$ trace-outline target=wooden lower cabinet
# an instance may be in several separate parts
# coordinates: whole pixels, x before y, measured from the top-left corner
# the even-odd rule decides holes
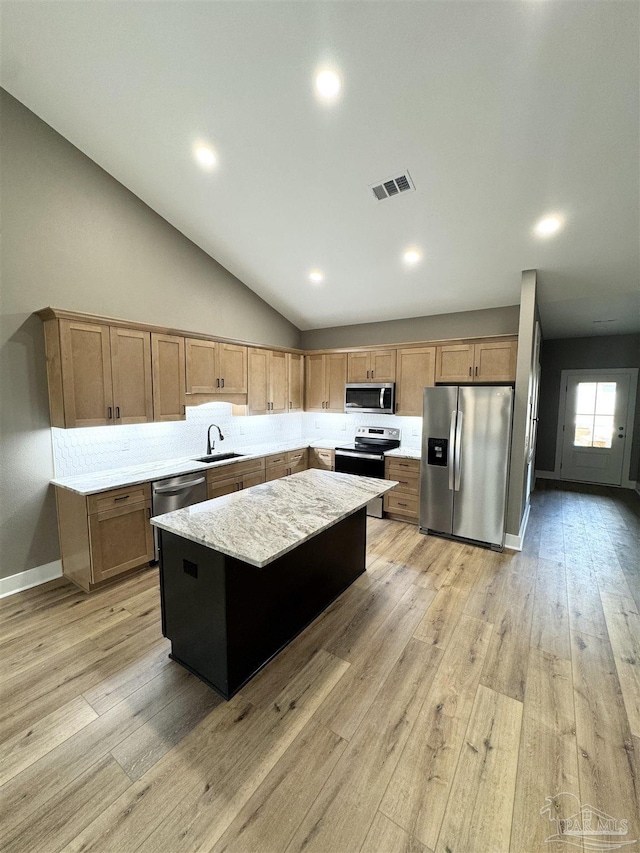
[[[64,575],[87,592],[132,570],[148,565],[154,559],[153,532],[149,521],[151,514],[151,500],[149,483],[132,487],[113,490],[86,497],[62,488],[56,488],[61,556]]]
[[[211,499],[223,496],[265,482],[265,456],[260,458],[237,462],[207,470],[207,498]]]
[[[420,470],[420,460],[400,457],[385,457],[385,479],[394,480],[399,482],[395,489],[384,496],[383,505],[385,513],[392,518],[417,524],[419,520]]]
[[[324,470],[335,471],[335,454],[334,450],[325,448],[311,448],[309,451],[309,467]]]

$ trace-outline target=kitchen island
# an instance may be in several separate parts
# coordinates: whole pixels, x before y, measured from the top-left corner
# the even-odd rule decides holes
[[[365,570],[366,526],[366,503],[396,487],[396,482],[312,469],[153,518],[152,523],[161,531],[160,580],[163,634],[172,642],[171,656],[228,700]]]

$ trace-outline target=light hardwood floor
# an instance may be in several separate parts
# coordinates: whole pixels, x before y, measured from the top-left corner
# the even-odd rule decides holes
[[[0,848],[8,853],[233,851],[351,853],[492,853],[554,850],[555,818],[573,815],[581,802],[629,823],[624,841],[640,840],[640,622],[639,501],[633,493],[596,488],[566,489],[543,483],[535,495],[524,552],[500,554],[418,534],[415,526],[369,519],[368,570],[320,618],[228,703],[167,658],[168,644],[161,636],[156,569],[87,597],[62,579],[0,601],[0,655],[2,698],[0,713]]]

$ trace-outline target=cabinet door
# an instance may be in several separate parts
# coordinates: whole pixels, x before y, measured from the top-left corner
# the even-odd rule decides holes
[[[207,499],[213,499],[219,497],[238,491],[240,480],[236,477],[230,478],[207,483]]]
[[[265,482],[265,472],[264,471],[253,474],[245,475],[241,478],[240,485],[240,489],[246,489],[256,485],[261,484]]]
[[[370,356],[369,352],[348,353],[348,382],[353,383],[363,383],[371,380]]]
[[[247,393],[247,347],[238,345],[222,343],[217,343],[218,349],[218,374],[220,381],[220,390],[229,393]]]
[[[515,382],[516,372],[517,341],[507,341],[505,342],[483,343],[475,344],[475,355],[474,380],[480,382]]]
[[[334,470],[334,451],[329,449],[319,448],[314,448],[309,451],[310,455],[310,467],[325,470]]]
[[[219,392],[219,375],[217,371],[217,342],[185,338],[186,366],[186,393],[191,394],[212,394]]]
[[[370,352],[370,377],[373,381],[380,382],[396,382],[396,350],[381,350]]]
[[[326,402],[325,411],[339,412],[344,413],[345,385],[347,380],[347,353],[333,353],[325,356],[326,362],[326,394],[325,398]]]
[[[287,353],[287,360],[288,387],[289,407],[289,411],[302,411],[304,407],[304,358],[301,354]]]
[[[474,344],[458,344],[454,345],[437,346],[435,382],[468,382],[473,381]]]
[[[153,404],[151,354],[151,337],[149,332],[133,329],[110,327],[111,358],[115,423],[120,424],[144,423],[153,421]]]
[[[397,350],[396,414],[410,416],[423,416],[423,389],[435,385],[435,371],[436,347],[422,347]]]
[[[152,333],[151,338],[153,378],[153,413],[155,421],[173,421],[185,419],[185,351],[184,338],[180,337]]]
[[[149,522],[151,511],[151,501],[147,501],[128,506],[97,513],[89,516],[89,522],[92,564],[92,583],[98,583],[128,570],[152,561],[154,556],[152,527]]]
[[[109,326],[86,324],[68,320],[60,320],[60,340],[62,367],[65,427],[82,427],[114,424]]]
[[[265,483],[273,480],[282,478],[288,475],[288,466],[284,464],[278,465],[273,465],[266,468],[265,477]]]
[[[248,355],[248,412],[253,415],[266,414],[269,410],[269,351],[256,348],[249,348]]]
[[[305,385],[306,393],[306,410],[311,410],[322,411],[325,407],[325,356],[321,355],[311,355],[305,357],[306,367],[306,381]]]
[[[269,354],[270,368],[269,372],[270,378],[270,391],[271,413],[282,413],[288,411],[287,374],[287,358],[284,352],[273,351]]]

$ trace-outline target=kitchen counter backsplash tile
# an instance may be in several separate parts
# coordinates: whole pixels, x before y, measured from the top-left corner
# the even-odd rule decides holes
[[[221,443],[213,429],[216,451],[227,452],[242,446],[283,443],[302,438],[302,415],[298,413],[245,417],[232,415],[232,406],[227,403],[213,403],[205,406],[187,408],[186,421],[70,429],[52,429],[53,452],[56,478],[78,475],[205,454],[206,450],[206,434],[209,424],[216,423],[226,438]]]
[[[213,403],[205,406],[187,408],[186,421],[70,429],[52,429],[53,452],[56,478],[61,478],[202,455],[206,452],[206,432],[210,423],[217,423],[225,437],[223,443],[216,439],[216,451],[225,452],[262,445],[271,446],[301,439],[315,446],[330,448],[352,442],[358,426],[394,426],[402,430],[402,451],[420,454],[422,418],[367,414],[337,414],[299,413],[245,417],[232,415],[232,406],[227,403]]]

